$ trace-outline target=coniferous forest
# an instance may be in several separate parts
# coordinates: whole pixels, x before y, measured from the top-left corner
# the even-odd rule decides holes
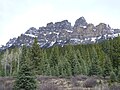
[[[107,40],[96,44],[91,44],[71,45],[66,45],[62,47],[58,46],[56,46],[48,48],[40,48],[37,42],[37,38],[35,38],[33,45],[30,47],[26,47],[24,44],[23,47],[14,47],[7,50],[1,52],[0,55],[0,76],[2,77],[11,76],[17,78],[15,82],[15,90],[20,90],[21,86],[18,84],[22,81],[24,86],[25,83],[29,83],[27,87],[31,87],[27,90],[36,90],[36,84],[35,86],[36,81],[34,76],[38,75],[47,76],[52,76],[63,77],[81,75],[92,76],[96,75],[94,76],[104,77],[102,78],[110,77],[110,82],[120,82],[120,37],[115,37],[117,38]],[[28,82],[25,81],[26,77],[28,81]]]

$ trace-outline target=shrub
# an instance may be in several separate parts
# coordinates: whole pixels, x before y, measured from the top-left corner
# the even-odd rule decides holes
[[[88,77],[84,75],[77,75],[79,76],[75,76],[78,81],[85,81]]]
[[[76,77],[72,77],[71,80],[73,86],[79,86],[79,84]]]
[[[115,85],[115,84],[111,86],[110,89],[111,90],[120,90],[120,85]]]
[[[117,80],[119,84],[120,82],[120,70],[118,73]]]
[[[112,71],[110,74],[110,82],[112,83],[117,81],[117,79],[116,74]]]
[[[91,78],[87,79],[85,82],[84,80],[83,87],[90,88],[95,87],[97,84],[97,80],[93,78]]]
[[[59,90],[58,86],[54,85],[56,84],[50,83],[42,83],[40,86],[39,90]]]
[[[4,90],[4,82],[3,78],[0,78],[0,90]]]

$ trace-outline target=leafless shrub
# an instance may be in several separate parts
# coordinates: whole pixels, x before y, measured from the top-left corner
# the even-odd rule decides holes
[[[4,90],[4,81],[1,77],[0,80],[0,90]]]
[[[5,90],[13,90],[13,83],[10,81],[6,81],[5,84]]]
[[[37,76],[37,80],[40,81],[44,81],[55,78],[57,77],[49,76]]]
[[[90,88],[95,87],[97,84],[97,80],[93,78],[91,78],[87,79],[85,82],[84,80],[83,87]]]
[[[4,86],[0,86],[0,90],[4,90]]]
[[[86,90],[82,88],[71,88],[73,89],[69,89],[72,90]]]
[[[88,77],[89,76],[81,75],[77,75],[79,76],[75,76],[78,81],[83,81],[87,79]]]
[[[101,86],[101,90],[109,90],[109,88],[107,84],[105,84]]]
[[[76,77],[72,77],[71,80],[72,85],[75,87],[75,86],[79,86],[79,84]]]
[[[110,86],[110,90],[120,90],[120,85],[117,85],[113,84],[115,85]]]
[[[40,89],[38,90],[61,90],[57,87],[59,86],[54,85],[56,84],[50,83],[43,83],[40,85]]]

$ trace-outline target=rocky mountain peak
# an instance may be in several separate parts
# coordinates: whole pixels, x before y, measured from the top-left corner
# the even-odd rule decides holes
[[[68,20],[64,20],[60,22],[56,22],[55,24],[55,27],[58,29],[66,29],[70,30],[71,28],[71,24],[72,23],[68,22]]]
[[[47,23],[46,27],[50,28],[54,26],[53,22],[49,22],[51,23]]]
[[[97,28],[106,29],[110,29],[112,28],[108,25],[104,23],[100,23],[100,24],[96,26]]]
[[[82,27],[87,26],[87,23],[84,17],[81,17],[75,21],[75,23],[74,27]]]
[[[13,46],[17,46],[19,47],[25,44],[27,46],[31,46],[33,42],[35,37],[38,38],[38,42],[40,46],[41,47],[46,48],[50,47],[54,45],[58,45],[63,46],[67,44],[72,44],[74,45],[79,44],[83,44],[94,43],[111,38],[113,38],[119,36],[120,32],[120,29],[113,29],[108,25],[104,23],[100,23],[99,25],[95,26],[93,25],[95,24],[87,23],[84,17],[81,17],[75,21],[75,25],[73,26],[71,26],[71,24],[68,20],[64,20],[59,22],[52,23],[54,22],[46,23],[48,24],[44,27],[39,27],[39,29],[37,29],[34,27],[29,28],[24,34],[22,34],[16,38],[11,39],[7,42],[5,46],[1,46],[0,49],[1,50],[3,50],[9,48]]]

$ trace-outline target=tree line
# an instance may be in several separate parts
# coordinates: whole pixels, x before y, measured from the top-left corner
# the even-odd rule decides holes
[[[27,60],[26,62],[33,71],[34,71],[35,75],[52,76],[60,76],[65,77],[63,76],[68,76],[81,75],[79,74],[86,75],[90,75],[88,76],[94,75],[106,77],[106,76],[110,76],[111,73],[113,73],[117,76],[119,77],[120,71],[120,37],[118,37],[116,38],[107,40],[100,43],[94,44],[90,44],[82,45],[84,44],[78,45],[66,45],[62,47],[58,46],[56,46],[49,48],[40,48],[36,37],[33,44],[31,47],[26,47],[26,46],[19,48],[16,47],[5,51],[0,53],[0,75],[3,76],[16,76],[20,69],[21,64],[22,66],[21,60]]]

